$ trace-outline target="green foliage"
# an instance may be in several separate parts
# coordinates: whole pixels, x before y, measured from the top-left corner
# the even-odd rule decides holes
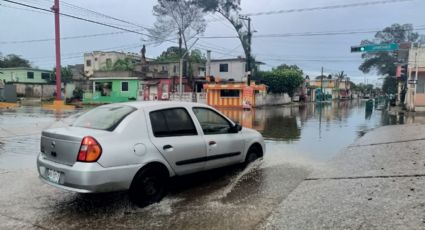
[[[177,62],[179,61],[181,56],[179,47],[169,47],[166,51],[162,52],[162,53],[156,60],[156,62]],[[206,62],[206,58],[199,49],[195,49],[190,52],[190,54],[186,58],[189,62],[194,63],[204,63]],[[186,51],[186,49],[182,49],[181,53],[184,54]]]
[[[374,86],[372,84],[368,84],[358,83],[360,84],[356,85],[356,88],[355,88],[357,92],[359,92],[363,94],[369,94],[373,92]]]
[[[29,61],[20,57],[20,56],[14,54],[11,54],[7,55],[3,58],[2,59],[0,54],[0,68],[5,68],[22,67],[31,67],[31,65]]]
[[[292,97],[296,91],[301,85],[304,81],[303,75],[301,74],[299,70],[289,69],[274,69],[271,71],[262,71],[258,72],[254,79],[255,80],[260,83],[262,83],[268,86],[268,91],[272,93],[286,93]]]
[[[68,83],[72,81],[72,77],[73,75],[71,70],[67,67],[62,67],[61,70],[61,82],[66,83]],[[55,82],[56,80],[56,68],[57,67],[53,68],[53,72],[51,76],[51,82]]]
[[[396,94],[397,92],[397,87],[398,83],[396,78],[392,77],[385,77],[384,80],[382,88],[382,91],[387,94]]]
[[[134,69],[134,65],[132,60],[130,58],[127,58],[123,59],[118,59],[113,65],[112,70],[115,71],[132,71]]]
[[[84,91],[80,88],[75,88],[72,93],[73,96],[72,97],[73,99],[77,99],[81,101],[83,98]]]
[[[391,26],[386,28],[381,31],[376,33],[373,40],[362,40],[361,45],[372,44],[400,43],[405,42],[416,42],[419,37],[418,33],[413,32],[413,28],[412,24],[406,24],[402,25],[398,24],[394,24]],[[378,52],[376,53],[366,53],[362,54],[363,62],[359,68],[363,73],[368,73],[373,70],[376,70],[379,75],[383,75],[394,76],[396,71],[396,67],[394,63],[398,62],[396,52]]]
[[[299,72],[302,76],[303,74],[303,70],[302,70],[296,65],[291,65],[283,64],[276,67],[277,70],[293,70]]]

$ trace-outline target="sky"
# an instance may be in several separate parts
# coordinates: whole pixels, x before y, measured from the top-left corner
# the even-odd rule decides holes
[[[260,36],[272,34],[321,33],[339,31],[377,31],[396,23],[402,24],[411,23],[420,33],[425,34],[425,17],[423,13],[425,6],[425,0],[402,0],[391,3],[370,5],[377,0],[241,0],[242,15],[282,10],[301,9],[358,3],[365,3],[363,6],[265,15],[251,16],[254,32],[252,51],[257,60],[266,63],[260,69],[267,70],[284,63],[299,65],[309,76],[319,76],[322,66],[326,75],[343,71],[356,83],[380,84],[383,78],[372,73],[364,74],[357,69],[362,62],[360,53],[350,53],[350,46],[359,45],[363,39],[373,39],[374,33],[367,33],[339,35],[266,37]],[[48,40],[54,38],[54,19],[52,13],[35,11],[0,0],[0,52],[4,55],[13,53],[30,60],[34,66],[45,69],[52,69],[55,63],[54,40]],[[158,56],[168,47],[177,44],[169,42],[161,44],[153,44],[144,36],[66,17],[61,17],[61,36],[68,37],[101,34],[101,36],[61,40],[62,65],[83,64],[83,53],[102,50],[112,50],[139,53],[142,45],[147,44],[146,56],[154,58]],[[152,10],[156,0],[69,0],[61,2],[61,12],[133,30],[139,30],[146,33],[141,27],[151,27],[155,21]],[[245,55],[237,38],[201,39],[193,46],[203,51],[212,50],[212,58],[231,58]],[[205,17],[208,23],[204,36],[235,36],[236,32],[229,23],[218,15],[209,14]],[[48,9],[53,5],[53,0],[14,0],[21,3]],[[76,8],[76,6],[91,10],[133,23],[132,24],[116,21]],[[36,40],[47,39],[47,41],[36,41],[20,44],[18,41]]]

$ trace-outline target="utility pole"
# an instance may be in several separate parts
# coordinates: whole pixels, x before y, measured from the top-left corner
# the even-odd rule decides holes
[[[195,41],[181,57],[180,60],[180,71],[179,92],[179,96],[180,100],[182,100],[183,90],[182,82],[183,72],[183,65],[184,57],[188,54],[190,49],[194,46],[199,39],[198,37]]]
[[[207,50],[207,61],[206,72],[206,76],[209,77],[211,76],[211,50]]]
[[[322,102],[324,99],[323,84],[323,79],[324,69],[322,65],[321,70],[321,90]]]
[[[60,17],[59,4],[59,0],[54,0],[54,5],[51,9],[53,10],[55,19],[55,39],[56,59],[56,99],[57,101],[61,101],[61,60],[60,39]]]
[[[247,52],[246,63],[247,81],[248,86],[250,86],[251,80],[252,71],[251,46],[252,37],[251,26],[251,18],[250,18],[247,16],[242,16],[238,17],[242,20],[244,20],[248,21],[248,31],[247,35],[248,43]]]

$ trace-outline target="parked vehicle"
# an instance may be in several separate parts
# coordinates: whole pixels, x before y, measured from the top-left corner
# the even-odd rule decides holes
[[[167,179],[174,176],[183,175],[240,163],[247,164],[263,156],[265,149],[263,137],[257,131],[242,127],[229,119],[213,108],[205,105],[193,103],[161,102],[130,102],[101,106],[93,109],[82,115],[69,127],[46,130],[42,132],[41,143],[41,151],[37,159],[37,166],[40,177],[44,182],[57,187],[81,193],[93,193],[129,190],[129,194],[132,201],[141,206],[145,206],[160,201],[165,194]]]

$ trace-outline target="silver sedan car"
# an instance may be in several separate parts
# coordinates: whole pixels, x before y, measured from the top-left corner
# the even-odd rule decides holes
[[[262,157],[265,150],[264,140],[260,133],[254,130],[242,127],[229,119],[213,108],[202,104],[173,102],[133,102],[101,106],[91,110],[82,115],[69,127],[43,130],[40,144],[41,150],[37,160],[37,166],[40,177],[44,182],[57,187],[81,193],[94,193],[129,190],[130,199],[138,205],[144,206],[160,201],[165,193],[168,178],[236,164],[250,163],[256,159]]]

